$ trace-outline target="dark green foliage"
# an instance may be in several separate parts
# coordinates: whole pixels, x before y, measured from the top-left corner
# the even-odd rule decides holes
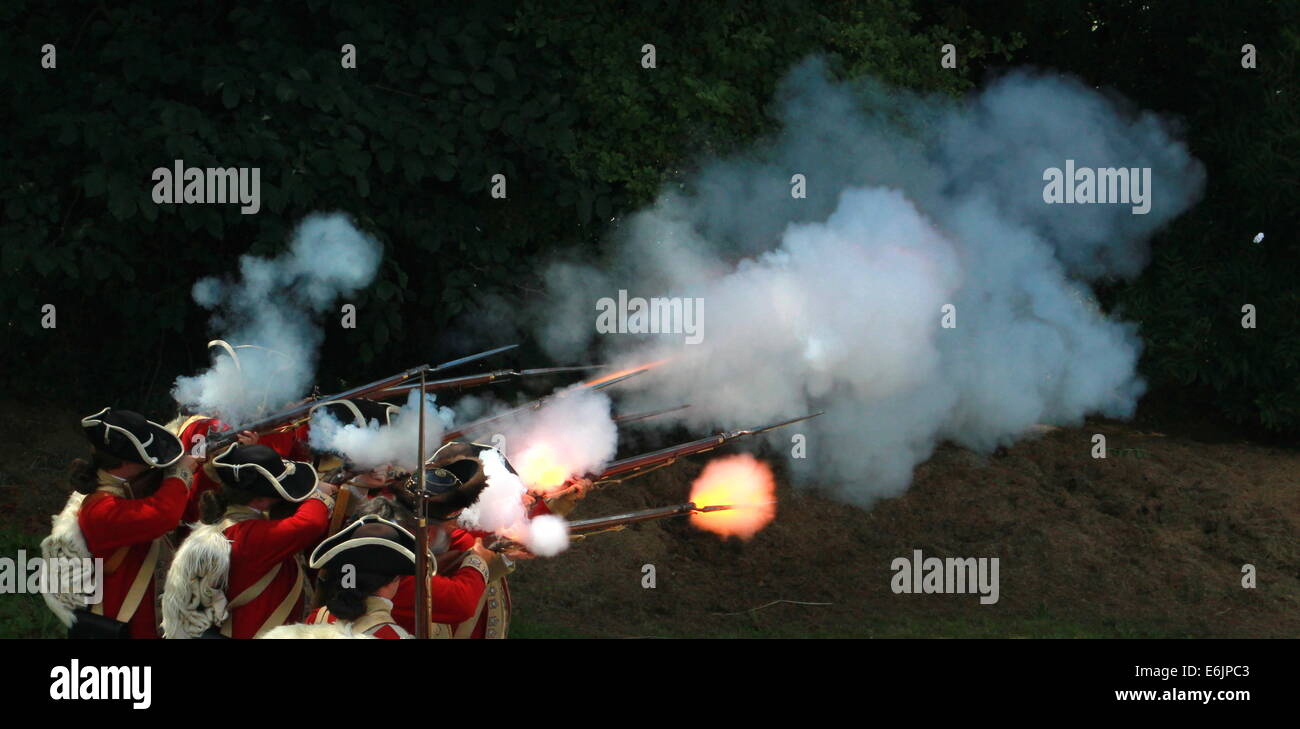
[[[538,286],[532,274],[557,247],[595,246],[612,219],[645,202],[680,166],[714,150],[735,149],[771,126],[763,111],[777,78],[795,61],[811,52],[837,52],[850,73],[878,72],[907,85],[954,91],[970,86],[963,74],[938,68],[938,38],[966,38],[961,30],[921,28],[903,0],[838,4],[824,10],[796,2],[597,4],[581,7],[468,3],[447,10],[403,3],[256,3],[231,10],[219,3],[187,4],[184,9],[27,2],[8,3],[0,12],[11,51],[2,89],[17,111],[8,121],[0,167],[5,199],[1,294],[5,377],[34,395],[37,383],[59,383],[65,397],[162,406],[174,374],[194,371],[206,362],[207,315],[190,300],[190,286],[201,276],[231,271],[240,253],[275,254],[295,222],[311,211],[344,209],[384,241],[387,255],[378,281],[357,298],[358,328],[328,327],[320,384],[327,388],[436,358],[444,349],[464,347],[446,329],[486,291],[522,299]],[[262,211],[241,216],[236,205],[157,205],[151,201],[151,170],[179,159],[188,166],[261,167]],[[45,42],[57,45],[58,69],[41,69],[38,51]],[[492,199],[487,190],[497,172],[508,178],[508,199]],[[656,43],[659,69],[641,68],[642,44]],[[56,305],[58,329],[40,328],[41,305]],[[356,46],[356,70],[341,68],[342,45]],[[968,45],[981,54],[989,44],[973,35]]]
[[[447,9],[402,3],[189,3],[182,7],[18,1],[0,7],[9,49],[0,87],[10,105],[0,142],[2,379],[37,397],[54,384],[74,403],[163,405],[171,378],[203,366],[208,316],[191,302],[189,288],[200,276],[227,271],[241,253],[275,254],[294,223],[309,211],[345,209],[384,241],[387,255],[378,281],[357,297],[358,329],[328,328],[320,382],[326,389],[465,350],[459,319],[492,293],[526,307],[538,288],[534,271],[558,248],[592,252],[617,218],[637,208],[707,155],[734,152],[770,130],[770,91],[789,66],[810,53],[829,53],[843,76],[874,75],[901,86],[954,93],[969,89],[983,72],[1022,62],[1066,70],[1186,121],[1192,151],[1209,167],[1206,200],[1155,240],[1153,265],[1135,283],[1115,282],[1102,292],[1108,305],[1140,323],[1147,346],[1142,366],[1158,400],[1171,394],[1248,425],[1289,433],[1300,427],[1300,262],[1294,196],[1300,176],[1296,4],[1280,2],[1170,3],[1000,0],[961,6],[930,0],[589,3],[464,3]],[[154,205],[150,172],[176,159],[192,166],[261,167],[263,211],[244,217],[234,205]],[[960,69],[940,69],[939,45],[957,44]],[[39,48],[46,42],[58,47],[58,70],[40,69]],[[1249,41],[1258,47],[1259,69],[1242,70],[1240,46]],[[509,198],[494,201],[487,190],[495,173],[507,175]],[[40,329],[41,305],[57,306],[58,329]],[[1241,305],[1258,308],[1258,329],[1241,329]],[[356,45],[357,69],[340,68],[341,45]],[[655,44],[657,70],[640,65],[645,43]]]
[[[1012,0],[979,4],[954,16],[945,4],[935,3],[934,16],[951,23],[971,23],[992,34],[1020,33],[1028,43],[1016,53],[1018,61],[1071,70],[1092,83],[1119,91],[1140,107],[1174,115],[1184,122],[1192,153],[1207,164],[1208,182],[1204,200],[1154,239],[1154,262],[1136,282],[1108,287],[1105,298],[1125,316],[1139,322],[1146,347],[1141,369],[1154,388],[1146,403],[1160,407],[1163,402],[1285,436],[1300,432],[1300,228],[1295,197],[1300,181],[1300,4],[1270,0],[1218,3],[1181,0],[1157,3],[1127,1],[1100,3],[1072,0],[1042,4]],[[1257,309],[1257,328],[1242,328],[1242,307],[1249,303]],[[1255,45],[1257,69],[1242,68],[1243,44]],[[1258,232],[1266,233],[1261,245],[1251,242]]]

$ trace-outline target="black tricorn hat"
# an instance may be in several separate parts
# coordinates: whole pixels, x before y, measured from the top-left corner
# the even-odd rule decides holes
[[[377,420],[381,426],[391,426],[393,417],[401,409],[395,405],[364,398],[355,398],[351,399],[339,399],[320,402],[312,406],[311,412],[322,409],[343,424],[353,424],[363,428],[367,426],[373,420]]]
[[[318,479],[316,472],[310,463],[282,459],[275,451],[264,445],[241,445],[234,446],[212,460],[218,474],[224,484],[250,491],[261,496],[274,496],[293,502],[300,502],[306,499],[314,489]]]
[[[184,449],[179,439],[161,425],[148,420],[138,413],[127,410],[106,408],[81,420],[84,435],[95,448],[128,462],[155,467],[164,467],[172,465],[183,455]]]
[[[488,445],[453,441],[444,445],[426,462],[424,495],[429,505],[429,515],[434,518],[445,519],[474,503],[488,483],[480,456],[485,451],[500,452]],[[412,476],[397,493],[409,502],[414,501],[419,488],[416,476]],[[512,465],[500,453],[502,462],[511,473],[516,473]]]
[[[411,533],[397,524],[375,515],[364,515],[318,545],[311,555],[309,565],[312,569],[329,569],[333,575],[345,566],[349,565],[359,572],[368,572],[389,575],[413,575],[415,568],[416,539]]]

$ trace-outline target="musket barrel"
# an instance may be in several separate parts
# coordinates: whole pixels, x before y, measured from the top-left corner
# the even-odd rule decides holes
[[[657,410],[634,413],[621,414],[613,417],[614,422],[618,424],[622,424],[640,421],[683,410],[689,408],[690,404],[685,404],[679,406]]]
[[[687,503],[664,507],[659,507],[621,514],[570,522],[568,526],[570,536],[580,536],[641,522],[699,513],[707,513],[735,509],[735,505],[718,505],[699,507],[691,501]],[[504,551],[519,547],[519,543],[506,539],[501,539],[490,546],[493,551]]]
[[[423,389],[428,392],[450,389],[474,387],[503,380],[533,376],[555,374],[593,369],[600,366],[566,366],[562,367],[538,368],[521,370],[503,369],[485,373],[429,381],[424,384]],[[403,383],[380,391],[376,396],[380,398],[385,398],[418,389],[418,385],[411,383]]]
[[[725,435],[715,435],[686,443],[613,461],[599,474],[590,480],[599,481],[679,458],[704,452],[711,450],[725,443],[727,439]]]
[[[571,522],[569,526],[570,535],[578,535],[613,527],[663,518],[689,514],[696,510],[694,503],[687,503],[672,506],[655,508],[604,517],[595,518]]]
[[[425,495],[426,480],[425,459],[425,400],[422,396],[419,401],[418,416],[418,430],[417,461],[421,466],[418,470],[417,528],[416,541],[417,549],[416,560],[415,613],[416,621],[414,637],[420,639],[428,638],[431,607],[428,577],[429,567],[429,542],[427,512],[428,507]],[[424,385],[426,372],[420,371],[420,386]]]
[[[818,416],[823,413],[819,412],[752,429],[727,432],[651,452],[629,457],[611,462],[601,473],[588,477],[594,482],[598,482],[660,464],[667,463],[679,458],[704,452],[711,450],[731,440],[759,434]]]
[[[515,370],[498,370],[493,372],[429,381],[422,385],[415,383],[402,383],[392,387],[386,388],[375,394],[380,398],[385,398],[423,388],[427,392],[465,387],[471,387],[489,383],[518,374]]]
[[[625,381],[630,378],[648,371],[650,367],[644,367],[619,376],[606,379],[602,378],[570,387],[566,389],[526,403],[511,409],[470,422],[456,429],[443,434],[443,443],[449,442],[483,426],[496,421],[540,408],[547,403],[557,398],[563,397],[572,392],[594,390],[600,390]]]
[[[422,374],[429,369],[429,365],[421,365],[398,374],[344,391],[321,399],[305,402],[251,423],[234,426],[229,430],[207,436],[205,441],[208,452],[224,447],[234,442],[238,433],[246,430],[261,434],[276,430],[306,418],[313,408],[321,401],[358,398],[386,388]]]

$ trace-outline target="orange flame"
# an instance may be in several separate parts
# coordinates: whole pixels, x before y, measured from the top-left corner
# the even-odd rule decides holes
[[[749,539],[775,518],[775,488],[773,475],[769,467],[749,454],[739,454],[712,460],[693,484],[690,499],[697,507],[731,505],[737,508],[716,512],[692,514],[690,518],[694,526],[723,536],[736,536],[742,539]]]
[[[589,381],[582,383],[581,387],[594,387],[609,381],[634,373],[654,368],[671,361],[667,358],[641,365],[636,366],[605,375]]]
[[[524,484],[531,490],[546,496],[558,491],[572,474],[569,467],[561,461],[560,457],[551,446],[543,442],[529,446],[513,462]]]

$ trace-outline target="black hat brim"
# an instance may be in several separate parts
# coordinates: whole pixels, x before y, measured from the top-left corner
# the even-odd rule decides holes
[[[413,575],[415,570],[415,552],[417,548],[415,537],[401,526],[375,515],[364,515],[334,535],[322,541],[311,554],[309,566],[314,569],[324,569],[335,571],[344,565],[351,565],[359,571],[398,575]],[[357,530],[368,524],[382,524],[391,528],[396,538],[388,538],[373,536],[356,536]]]
[[[184,449],[178,437],[163,426],[152,421],[144,420],[144,435],[138,434],[114,424],[106,422],[103,418],[112,408],[105,408],[99,412],[82,419],[83,432],[95,447],[125,460],[159,468],[171,466],[184,455]],[[120,444],[126,443],[131,452],[109,447],[103,442],[106,434]]]
[[[238,462],[244,448],[267,448],[260,446],[236,446],[215,457],[213,463],[223,482],[242,487],[267,496],[277,496],[291,502],[301,502],[310,496],[318,481],[318,476],[311,463],[277,458],[280,465],[280,473],[273,473],[260,463],[250,461]],[[242,481],[239,473],[245,469],[250,469],[256,476],[252,484]],[[265,457],[266,466],[275,466]],[[292,472],[286,473],[291,466]]]
[[[292,463],[296,466],[294,473],[277,482],[277,489],[283,497],[290,501],[300,502],[306,499],[314,490],[319,479],[312,465],[307,462],[285,460],[286,463]]]

